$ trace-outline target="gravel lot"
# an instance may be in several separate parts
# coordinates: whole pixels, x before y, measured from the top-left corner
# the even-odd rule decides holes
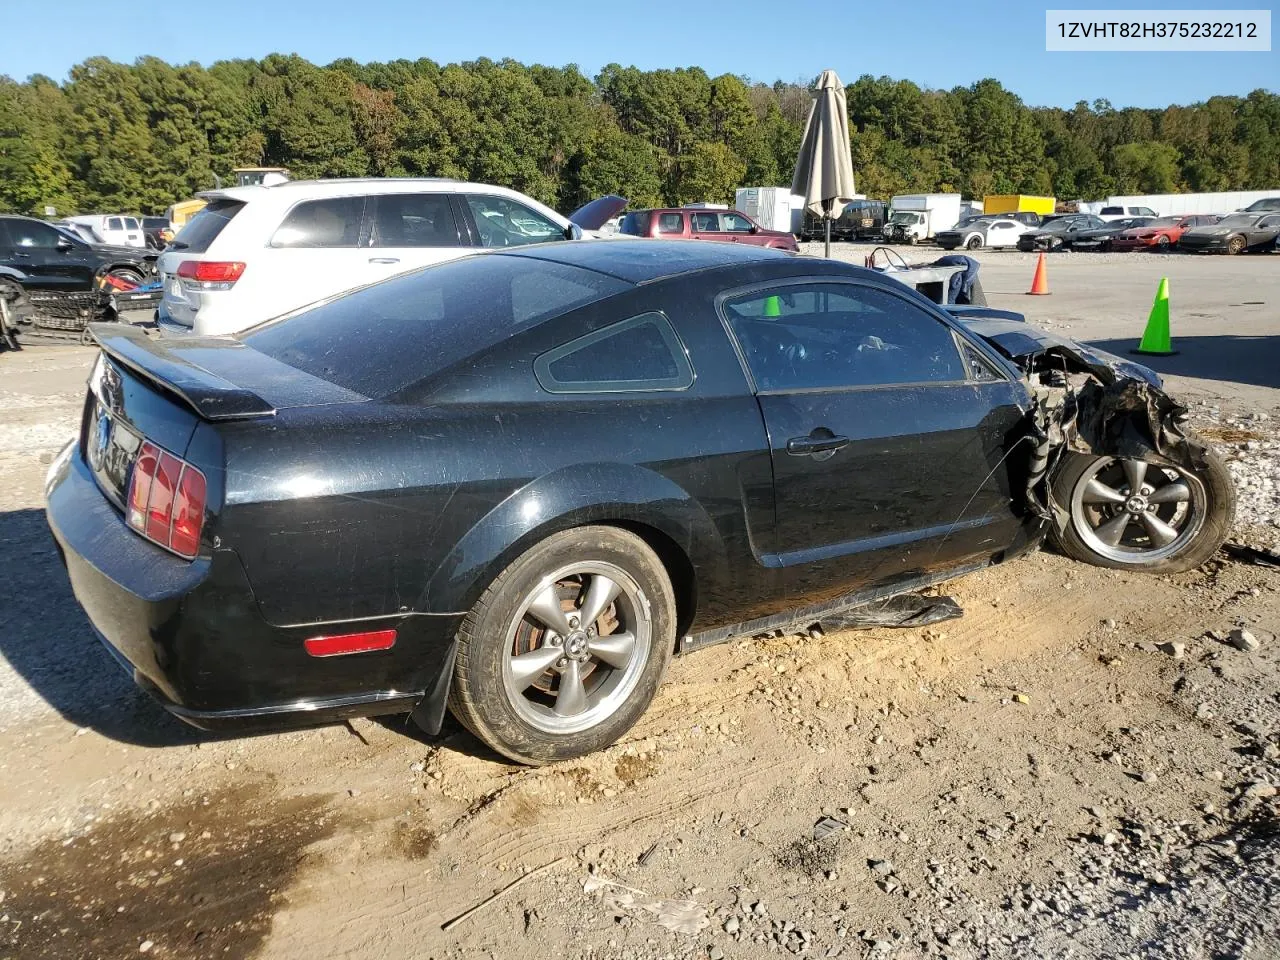
[[[73,602],[39,512],[45,463],[76,427],[90,350],[42,345],[0,359],[0,562],[6,590],[0,603],[0,958],[427,958],[1016,957],[1272,958],[1280,955],[1280,572],[1220,555],[1197,572],[1158,579],[1083,567],[1046,551],[947,585],[966,616],[928,629],[748,639],[677,659],[650,713],[620,745],[580,761],[530,771],[496,760],[456,726],[427,743],[396,719],[237,739],[212,738],[178,724],[136,690],[95,642]],[[1052,328],[1122,353],[1137,342],[1159,277],[1170,277],[1176,357],[1147,358],[1191,408],[1196,428],[1226,453],[1241,496],[1236,541],[1280,548],[1280,256],[1052,255],[1049,297],[1025,297],[1035,260],[1030,254],[980,251],[988,298]],[[441,925],[535,868],[555,864],[447,932]],[[859,262],[870,247],[836,244],[837,255]],[[934,253],[901,249],[920,262]]]

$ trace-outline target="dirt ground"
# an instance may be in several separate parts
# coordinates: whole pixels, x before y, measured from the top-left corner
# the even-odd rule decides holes
[[[946,585],[966,615],[930,628],[745,639],[676,659],[652,709],[625,740],[599,756],[534,770],[500,761],[454,724],[429,742],[399,718],[225,740],[184,727],[138,691],[94,640],[72,597],[43,522],[41,484],[48,459],[75,430],[91,350],[39,345],[0,362],[0,959],[129,957],[395,960],[399,958],[914,957],[1280,957],[1280,639],[1280,572],[1220,555],[1193,574],[1152,578],[1085,567],[1048,551]],[[1205,432],[1233,460],[1244,507],[1236,539],[1273,547],[1280,536],[1280,492],[1271,480],[1280,461],[1280,257],[1053,256],[1050,297],[1024,297],[1034,261],[1020,253],[982,253],[983,277],[991,302],[1119,352],[1137,339],[1159,276],[1170,275],[1178,356],[1155,361]],[[445,923],[542,866],[548,866],[446,932]],[[1252,653],[1233,647],[1229,632],[1244,627],[1260,642]],[[867,248],[836,245],[842,256],[859,260]]]

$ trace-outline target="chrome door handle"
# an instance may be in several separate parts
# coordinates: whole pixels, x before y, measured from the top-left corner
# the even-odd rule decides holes
[[[399,258],[389,257],[376,257],[372,258],[369,258],[368,262],[372,264],[395,264],[400,262]]]

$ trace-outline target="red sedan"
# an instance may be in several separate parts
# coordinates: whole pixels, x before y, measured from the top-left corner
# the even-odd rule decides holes
[[[1215,215],[1184,215],[1158,218],[1138,227],[1131,228],[1122,232],[1111,240],[1111,249],[1117,251],[1140,249],[1167,250],[1177,243],[1184,231],[1192,227],[1217,223],[1220,218]]]

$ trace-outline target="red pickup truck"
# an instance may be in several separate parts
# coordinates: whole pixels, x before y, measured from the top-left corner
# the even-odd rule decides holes
[[[620,234],[649,238],[706,240],[743,243],[794,252],[799,250],[794,236],[788,232],[769,230],[761,227],[749,217],[739,211],[698,209],[669,208],[632,211],[625,215],[619,229]]]

